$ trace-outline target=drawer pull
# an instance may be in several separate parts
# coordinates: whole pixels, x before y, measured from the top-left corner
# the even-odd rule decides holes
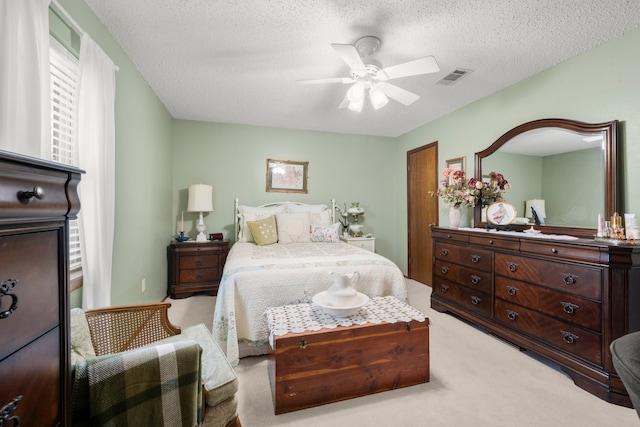
[[[441,251],[441,253],[443,256],[447,256],[449,252],[450,251],[446,248],[442,248]]]
[[[442,266],[441,268],[441,272],[444,274],[448,273],[449,269],[449,267],[447,266]]]
[[[562,330],[560,331],[563,336],[564,343],[565,342],[569,344],[574,344],[579,338],[579,336],[567,331]]]
[[[507,265],[510,272],[515,272],[517,269],[519,265],[517,263],[513,262],[507,262]]]
[[[43,188],[39,186],[34,186],[33,190],[29,191],[19,191],[17,195],[19,200],[25,202],[29,200],[34,197],[39,200],[44,199],[45,195],[45,192]]]
[[[472,304],[477,305],[481,302],[481,298],[480,298],[476,296],[471,296],[471,300]]]
[[[512,321],[515,321],[516,319],[519,315],[520,314],[516,312],[511,310],[506,310],[508,319]]]
[[[579,307],[578,305],[568,302],[560,302],[560,303],[563,307],[563,311],[568,314],[574,314],[575,312]]]
[[[565,273],[561,273],[561,274],[563,278],[563,282],[567,285],[573,285],[576,283],[578,276],[573,274]]]
[[[552,248],[551,251],[552,253],[557,254],[558,252],[559,251],[555,248]]]
[[[202,259],[196,259],[195,264],[197,266],[202,266],[204,264],[204,260]]]
[[[9,309],[4,311],[0,312],[0,319],[6,318],[12,314],[18,307],[18,297],[10,291],[18,284],[18,280],[8,280],[0,283],[0,307],[2,306],[1,302],[2,298],[6,296],[11,298],[11,303]]]
[[[506,286],[507,291],[508,295],[513,296],[515,296],[517,293],[519,289],[515,287],[511,286]]]
[[[443,285],[442,283],[441,288],[443,292],[444,293],[445,293],[449,290],[449,286],[444,284]]]
[[[13,399],[10,403],[6,404],[4,407],[0,408],[0,426],[9,426],[9,422],[13,422],[13,427],[20,427],[20,420],[18,416],[12,416],[11,413],[16,409],[17,405],[22,398],[22,394]]]
[[[480,261],[481,257],[480,255],[471,255],[471,261],[474,263],[478,263]]]
[[[489,243],[491,245],[494,243],[493,240],[489,240],[488,244]]]
[[[475,275],[471,275],[471,282],[476,285],[481,281],[481,277]]]
[[[195,276],[197,280],[199,280],[203,278],[204,276],[204,274],[200,272],[198,274],[197,272]]]
[[[306,340],[303,336],[300,341],[299,348],[304,349],[306,348],[307,344]]]

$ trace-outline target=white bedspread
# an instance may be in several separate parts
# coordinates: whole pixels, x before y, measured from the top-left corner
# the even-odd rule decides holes
[[[278,244],[259,246],[253,243],[235,243],[229,252],[218,292],[213,323],[213,335],[234,367],[239,361],[239,342],[253,346],[266,346],[268,342],[268,329],[264,314],[267,308],[291,304],[309,303],[315,294],[328,289],[334,281],[331,272],[349,275],[358,270],[359,276],[352,281],[352,285],[359,291],[371,297],[391,295],[405,302],[407,298],[406,284],[402,272],[393,262],[375,253],[341,242],[337,243],[308,243]]]

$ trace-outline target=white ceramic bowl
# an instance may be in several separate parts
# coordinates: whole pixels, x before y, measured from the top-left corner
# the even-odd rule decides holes
[[[357,295],[358,299],[356,303],[352,305],[344,307],[339,307],[331,305],[328,300],[326,291],[323,291],[313,296],[312,301],[330,315],[337,317],[347,317],[357,313],[369,300],[368,296],[359,292]]]

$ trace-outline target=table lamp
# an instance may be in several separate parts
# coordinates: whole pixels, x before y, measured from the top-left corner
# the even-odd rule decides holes
[[[535,225],[544,225],[544,218],[546,217],[545,206],[545,200],[539,199],[532,199],[526,201],[525,215],[528,218],[533,218]]]
[[[204,232],[206,228],[203,221],[203,212],[208,212],[212,211],[212,186],[204,184],[195,184],[189,186],[188,193],[188,211],[193,212],[199,212],[199,219],[195,229],[198,231],[196,242],[200,242],[207,241],[207,238]]]

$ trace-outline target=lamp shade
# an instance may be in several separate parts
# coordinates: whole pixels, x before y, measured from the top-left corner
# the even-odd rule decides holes
[[[526,217],[531,218],[533,217],[532,208],[535,209],[536,213],[540,219],[546,218],[545,205],[545,200],[539,199],[532,199],[526,201],[526,206],[525,213]]]
[[[212,186],[204,184],[195,184],[189,186],[188,193],[188,206],[187,210],[191,212],[209,212],[213,210],[212,205]]]

